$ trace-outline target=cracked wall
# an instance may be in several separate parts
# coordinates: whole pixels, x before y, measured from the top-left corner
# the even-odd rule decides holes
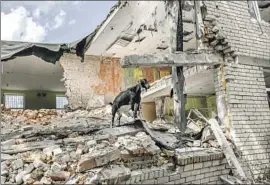
[[[98,107],[104,105],[107,99],[108,99],[119,91],[123,86],[121,73],[119,70],[120,66],[117,58],[103,58],[95,56],[85,56],[84,61],[85,62],[81,62],[81,58],[76,56],[75,54],[64,54],[60,61],[61,65],[64,70],[64,78],[65,86],[67,90],[66,93],[69,103],[70,109],[75,109],[80,107],[85,108],[89,108]]]
[[[81,58],[76,56],[76,54],[67,54],[66,52],[60,60],[60,63],[64,70],[64,80],[66,89],[66,93],[69,103],[70,109],[85,108],[89,108],[89,109],[102,106],[107,103],[113,101],[114,97],[120,92],[131,86],[136,84],[140,78],[147,78],[150,83],[170,73],[170,68],[162,67],[164,68],[157,68],[141,67],[137,68],[123,69],[120,65],[119,58],[113,57],[85,56],[84,61],[85,62],[81,62]]]

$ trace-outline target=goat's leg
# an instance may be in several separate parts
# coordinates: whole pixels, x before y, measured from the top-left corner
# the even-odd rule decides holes
[[[139,104],[137,103],[135,103],[134,108],[134,116],[133,116],[135,120],[137,117],[137,113],[139,109]]]
[[[134,102],[135,97],[135,93],[130,93],[130,98],[129,105],[131,105],[131,110],[134,111],[134,107],[135,101]]]
[[[112,128],[114,124],[114,120],[116,112],[117,112],[117,109],[113,104],[112,109],[112,121],[110,127],[111,128]]]
[[[122,116],[122,115],[119,110],[117,111],[118,117],[118,125],[120,125],[120,120]]]

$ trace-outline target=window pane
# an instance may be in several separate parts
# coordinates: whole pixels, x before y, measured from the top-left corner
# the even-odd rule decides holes
[[[4,94],[4,96],[5,106],[6,106],[12,109],[23,109],[24,107],[24,96],[19,94]]]
[[[62,96],[58,95],[56,97],[56,109],[64,109],[64,106],[68,104],[68,101],[66,97],[61,95]]]

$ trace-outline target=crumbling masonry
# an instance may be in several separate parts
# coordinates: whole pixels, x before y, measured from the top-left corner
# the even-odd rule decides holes
[[[223,95],[225,102],[226,111],[225,121],[225,125],[228,134],[235,142],[242,152],[244,159],[243,161],[248,162],[251,166],[252,172],[256,175],[265,173],[265,168],[269,168],[270,161],[270,112],[267,100],[266,87],[263,71],[263,67],[270,67],[270,24],[265,22],[258,22],[254,19],[251,19],[247,2],[243,1],[232,1],[228,2],[222,1],[206,1],[207,13],[204,23],[207,30],[211,30],[205,40],[208,46],[220,52],[224,57],[225,63],[215,69],[215,87],[217,97]]]

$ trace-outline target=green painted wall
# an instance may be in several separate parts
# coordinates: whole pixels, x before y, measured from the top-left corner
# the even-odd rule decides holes
[[[217,110],[216,97],[215,95],[211,96],[206,97],[207,102],[207,106],[209,110],[209,117],[215,116],[212,114],[217,114]]]
[[[56,107],[56,95],[60,94],[64,95],[66,93],[64,92],[59,92],[45,91],[41,91],[43,92],[47,93],[46,97],[42,98],[39,98],[37,95],[40,91],[15,91],[2,89],[1,92],[1,102],[3,105],[4,101],[4,93],[17,93],[24,94],[25,98],[25,109],[43,109],[41,108],[48,109],[55,109]]]
[[[185,107],[186,111],[186,114],[188,114],[190,109],[195,108],[202,112],[204,116],[211,117],[212,115],[212,111],[216,113],[217,113],[216,100],[216,96],[210,96],[206,97],[204,96],[200,97],[188,96],[187,99],[187,103]],[[166,115],[171,116],[173,112],[173,103],[172,99],[168,98],[166,98],[165,104]]]

